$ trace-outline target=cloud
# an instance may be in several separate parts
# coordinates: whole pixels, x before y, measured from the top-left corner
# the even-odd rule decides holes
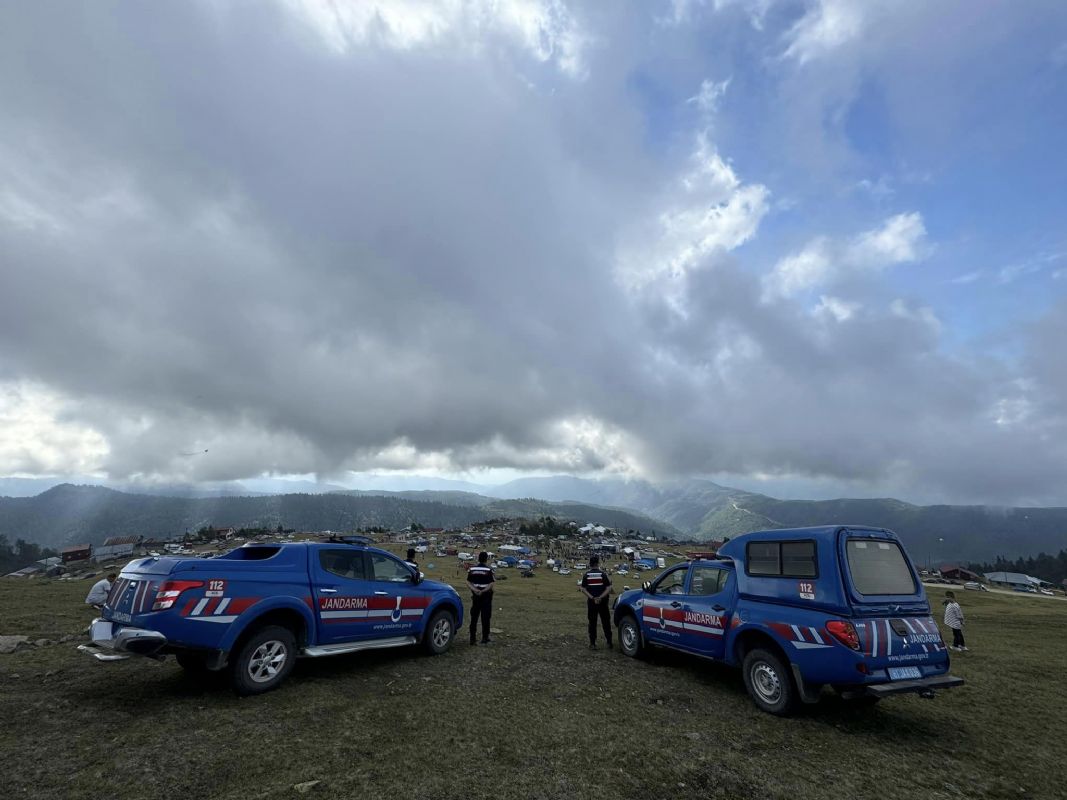
[[[0,383],[0,463],[7,474],[66,474],[94,471],[108,454],[109,444],[103,435],[70,417],[71,409],[62,400],[45,387],[24,382]]]
[[[845,322],[852,318],[863,307],[860,303],[847,301],[830,296],[822,295],[813,313],[817,316],[825,316],[837,322]]]
[[[848,254],[849,260],[872,269],[879,269],[896,264],[914,262],[921,257],[926,233],[921,215],[915,212],[892,216],[882,227],[860,235],[850,246]]]
[[[761,184],[745,184],[712,145],[705,134],[701,134],[690,160],[690,167],[673,183],[660,201],[663,205],[654,212],[653,220],[637,229],[637,237],[631,237],[620,257],[619,272],[624,284],[632,288],[640,288],[661,275],[678,276],[701,265],[709,254],[735,250],[753,237],[768,210],[769,190]]]
[[[731,37],[761,53],[780,52],[785,22],[769,11],[759,32],[737,4],[692,5],[677,24],[656,24],[655,13],[547,1],[522,3],[393,3],[338,5],[272,4],[132,6],[119,16],[42,1],[0,15],[0,336],[0,473],[95,472],[114,478],[221,480],[271,473],[323,475],[380,469],[448,471],[491,468],[633,475],[759,474],[1003,499],[1060,491],[1063,459],[1062,310],[1027,334],[1019,364],[971,348],[948,347],[940,305],[887,279],[890,267],[924,260],[931,247],[920,208],[870,224],[813,208],[812,196],[758,158],[720,108],[713,128],[691,129],[685,99],[706,75],[731,75],[729,111],[753,101],[753,72],[696,56],[730,52]],[[846,51],[814,18],[791,34],[797,49],[758,78],[772,105],[791,91],[790,77]],[[634,96],[635,73],[660,68],[666,98],[646,106]],[[709,82],[696,97],[710,109],[724,90]],[[664,134],[655,127],[665,116],[677,124]]]
[[[1053,252],[1041,252],[1023,261],[1003,267],[996,272],[997,282],[1001,285],[1008,285],[1024,277],[1049,270],[1052,265],[1067,258],[1067,251],[1055,251]],[[1057,271],[1053,270],[1051,275],[1057,278]]]
[[[843,0],[817,0],[786,34],[787,46],[782,57],[795,60],[802,65],[834,51],[858,38],[863,32],[866,21],[864,14],[865,5]]]
[[[892,216],[879,228],[862,233],[847,242],[838,242],[826,237],[818,237],[810,241],[801,251],[781,259],[764,279],[764,297],[788,297],[831,282],[844,274],[859,271],[876,272],[894,265],[914,262],[923,257],[926,249],[926,231],[920,214],[913,212]]]
[[[953,284],[962,285],[973,283],[981,279],[985,273],[983,270],[974,270],[951,278],[948,282]]]
[[[718,109],[719,103],[729,86],[732,78],[727,78],[718,82],[708,79],[704,79],[697,94],[687,100],[687,103],[695,104],[704,116],[714,114]]]
[[[343,54],[369,47],[380,47],[398,50],[446,46],[463,49],[476,49],[485,46],[498,36],[521,49],[538,61],[554,63],[562,72],[574,76],[583,75],[583,51],[590,41],[565,4],[559,0],[354,0],[286,0],[290,10],[313,30],[332,51]]]

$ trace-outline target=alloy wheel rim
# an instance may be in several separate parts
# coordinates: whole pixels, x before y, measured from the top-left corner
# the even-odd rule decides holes
[[[446,619],[442,617],[435,625],[432,634],[432,640],[436,648],[442,648],[447,644],[451,636],[451,623]]]
[[[270,640],[259,645],[251,656],[248,667],[248,674],[251,680],[257,683],[263,683],[268,682],[276,677],[284,666],[288,653],[283,642],[276,640]]]

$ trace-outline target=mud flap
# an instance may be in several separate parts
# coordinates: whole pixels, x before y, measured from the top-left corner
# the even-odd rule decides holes
[[[808,683],[804,680],[801,672],[797,664],[791,662],[791,667],[798,694],[803,703],[808,704],[815,704],[819,702],[822,688],[822,685]]]

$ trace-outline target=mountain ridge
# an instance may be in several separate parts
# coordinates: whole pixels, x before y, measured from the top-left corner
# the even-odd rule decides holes
[[[679,536],[677,529],[631,510],[606,508],[580,503],[549,503],[541,500],[481,498],[481,503],[460,504],[377,493],[369,494],[332,493],[194,498],[131,494],[104,487],[59,484],[32,498],[0,498],[0,534],[12,542],[21,539],[53,548],[84,542],[98,544],[111,535],[132,535],[169,538],[206,526],[269,527],[283,526],[303,530],[349,530],[371,526],[398,528],[417,522],[428,527],[459,527],[492,518],[548,515],[668,536]]]
[[[61,485],[29,498],[0,498],[0,534],[57,547],[81,535],[158,534],[172,535],[205,524],[228,525],[277,524],[306,529],[347,529],[381,524],[397,528],[414,521],[433,527],[460,525],[495,517],[529,517],[543,514],[698,541],[732,537],[751,530],[830,524],[854,524],[889,528],[896,531],[919,563],[990,561],[1000,556],[1023,557],[1056,552],[1067,547],[1067,508],[1047,508],[937,505],[921,506],[893,498],[817,500],[782,500],[700,479],[684,479],[656,483],[633,479],[587,479],[568,476],[524,478],[494,487],[447,481],[436,484],[450,488],[391,491],[380,489],[343,489],[327,493],[304,493],[191,496],[167,497],[124,492],[102,487]],[[329,484],[307,482],[298,485],[318,488]],[[453,488],[457,485],[482,489],[476,492]]]

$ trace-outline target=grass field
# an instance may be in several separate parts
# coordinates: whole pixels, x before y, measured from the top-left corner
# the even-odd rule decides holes
[[[317,780],[306,796],[378,798],[789,798],[1062,798],[1067,795],[1064,736],[1067,725],[1067,602],[965,593],[970,652],[954,656],[953,671],[969,683],[930,702],[911,696],[886,700],[874,709],[858,709],[827,693],[822,703],[789,720],[758,713],[744,691],[739,673],[686,656],[661,653],[646,661],[632,661],[615,652],[586,649],[584,606],[572,576],[544,573],[527,580],[512,572],[496,593],[494,646],[470,648],[463,635],[450,652],[435,658],[405,649],[301,661],[286,685],[261,697],[238,699],[218,677],[204,683],[185,675],[173,660],[97,663],[63,642],[0,656],[0,792],[4,797],[93,798],[276,798],[302,796],[293,786]],[[0,580],[0,633],[55,639],[82,631],[93,614],[81,603],[89,583],[41,580]],[[461,585],[450,561],[446,568],[427,575]]]

